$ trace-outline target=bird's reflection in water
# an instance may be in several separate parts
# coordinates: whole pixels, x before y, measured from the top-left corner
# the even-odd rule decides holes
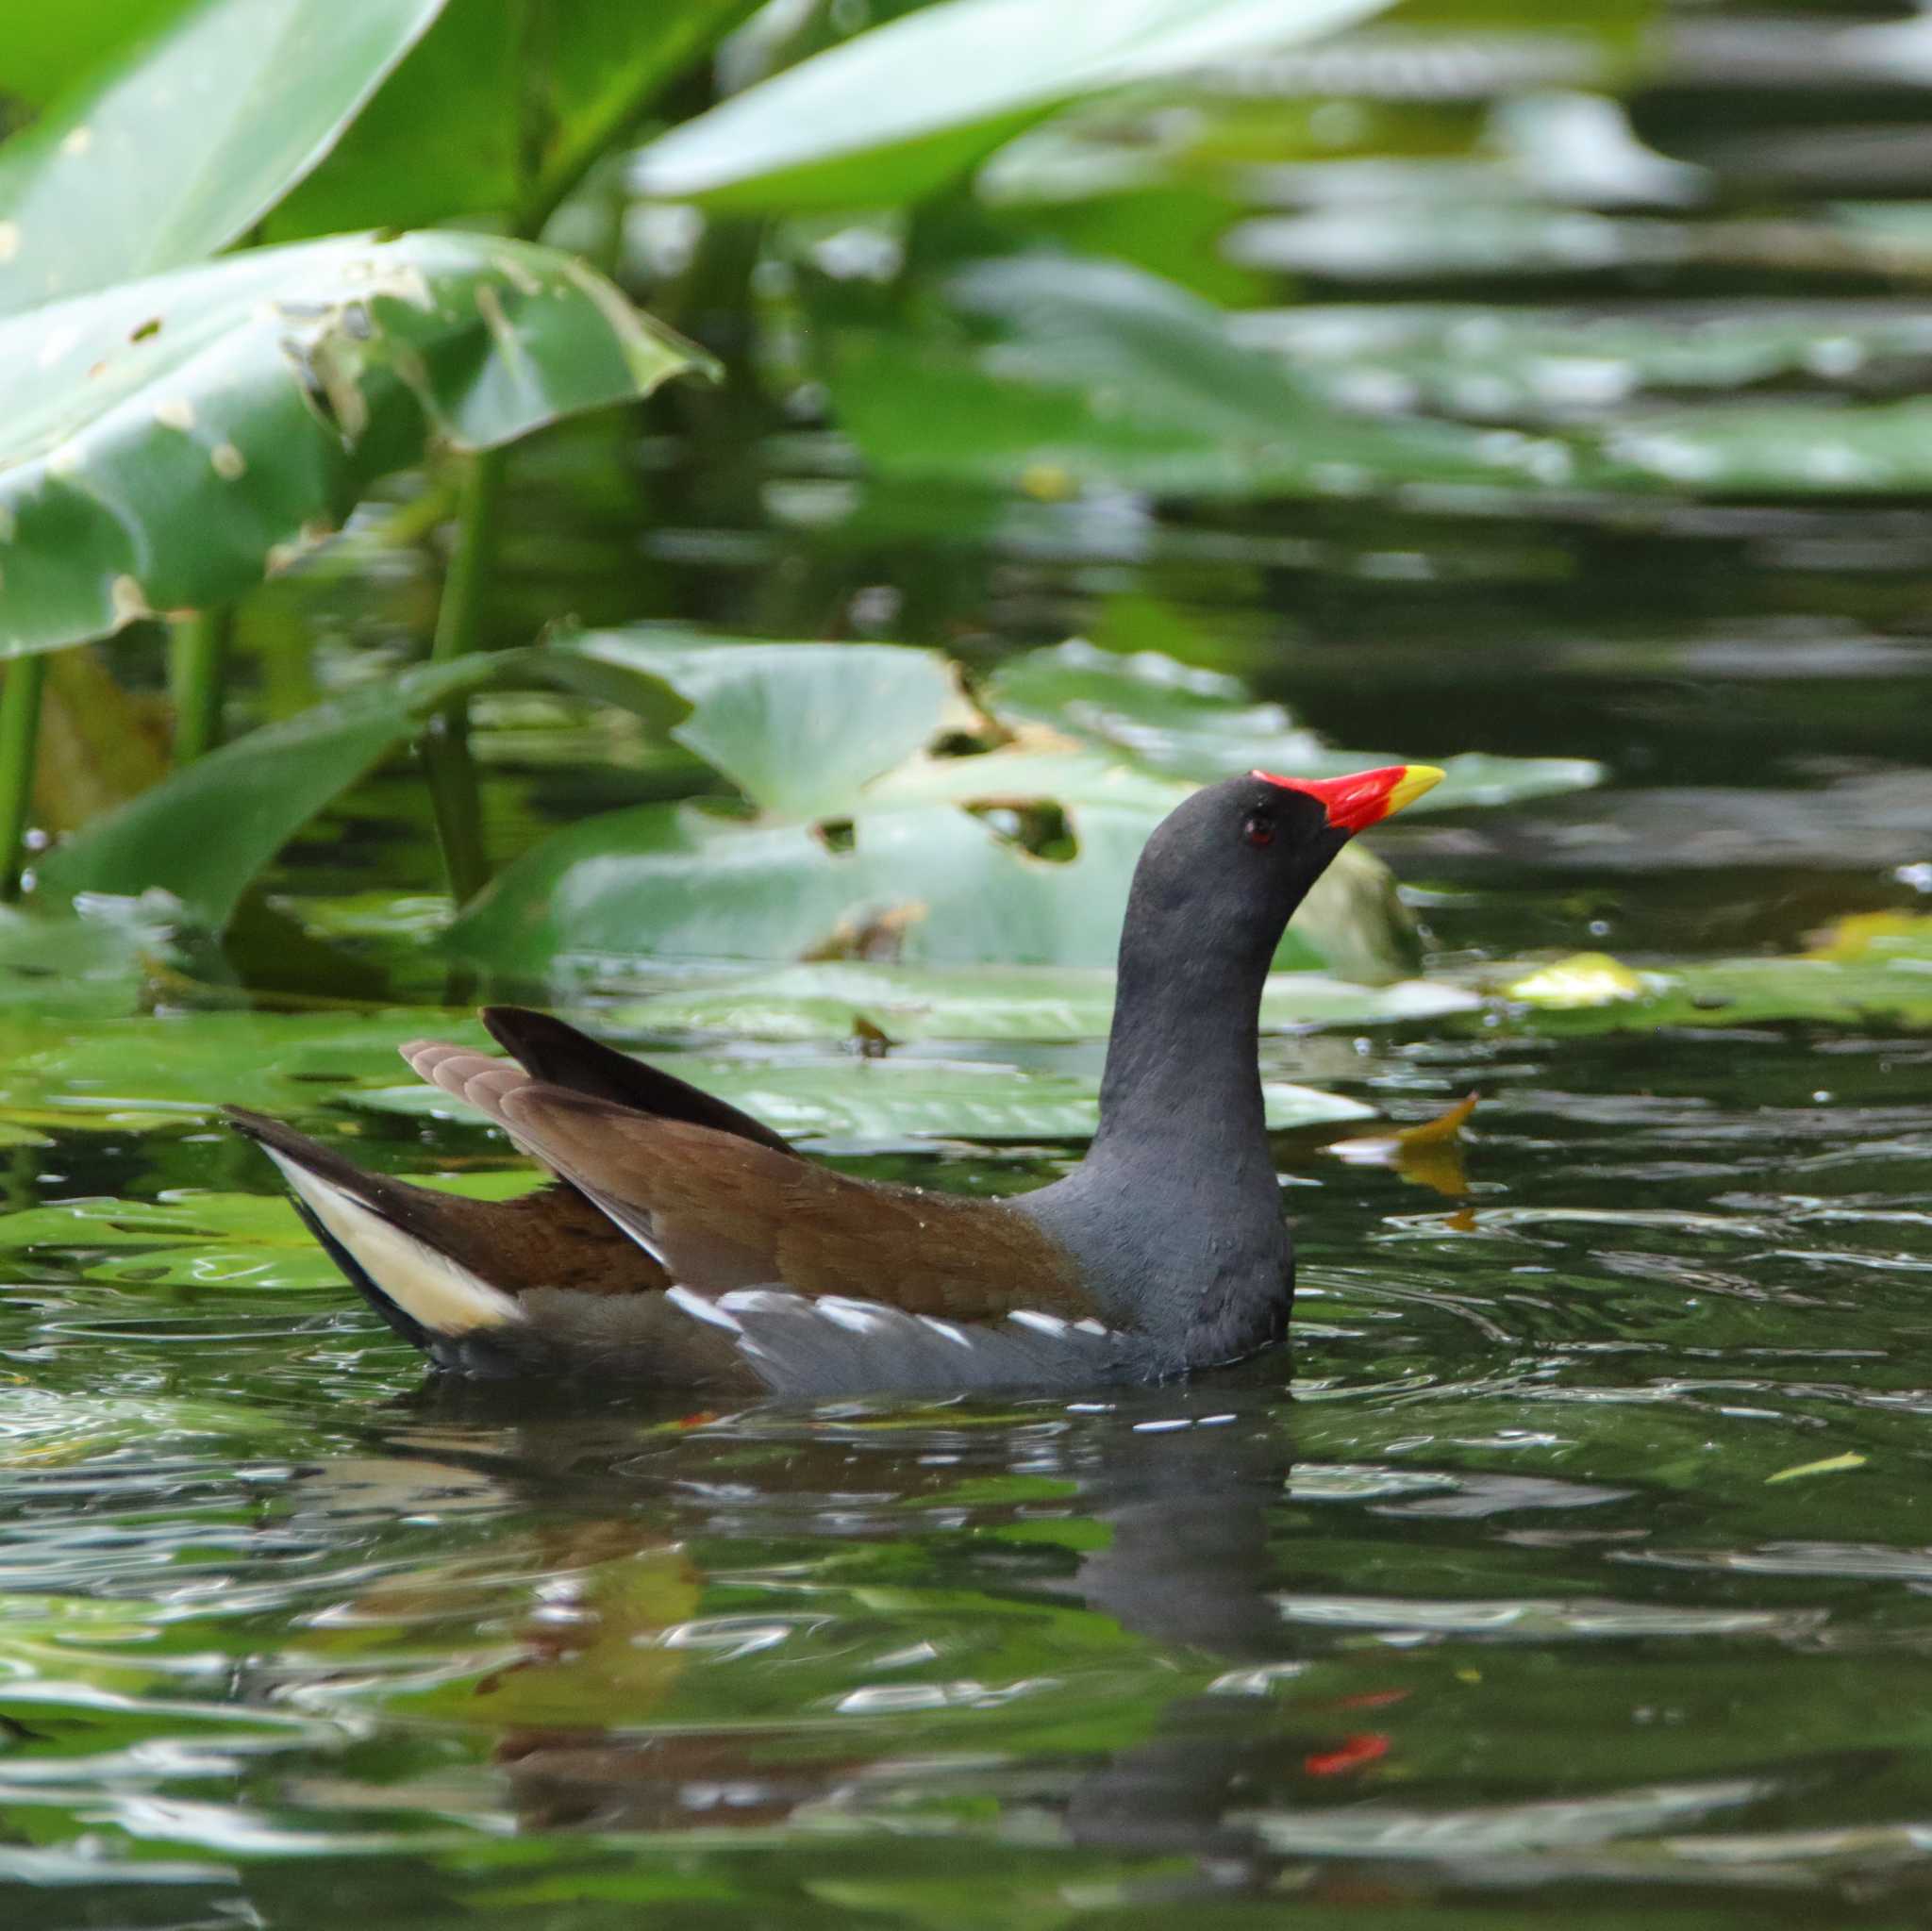
[[[857,1403],[809,1412],[769,1407],[697,1416],[627,1403],[587,1413],[574,1397],[537,1409],[527,1390],[435,1389],[392,1428],[387,1446],[450,1484],[488,1482],[506,1507],[538,1523],[521,1567],[553,1576],[517,1634],[517,1660],[464,1685],[464,1719],[497,1728],[491,1757],[523,1830],[645,1831],[779,1827],[806,1813],[865,1815],[904,1787],[953,1779],[1053,1816],[1061,1843],[1213,1861],[1218,1884],[1261,1868],[1250,1833],[1237,1820],[1245,1785],[1271,1781],[1308,1740],[1287,1740],[1269,1697],[1208,1692],[1208,1683],[1262,1689],[1285,1650],[1268,1529],[1292,1464],[1285,1356],[1274,1355],[1246,1372],[1089,1403],[1029,1401],[920,1408]],[[733,1614],[747,1596],[730,1578],[738,1550],[748,1571],[807,1540],[874,1550],[901,1535],[946,1544],[954,1497],[1005,1476],[1028,1492],[1052,1492],[1058,1540],[953,1538],[971,1582],[951,1556],[936,1597],[957,1632],[962,1587],[982,1592],[988,1615],[1083,1613],[1142,1679],[1171,1673],[1185,1692],[1139,1698],[1134,1740],[1113,1750],[932,1752],[893,1709],[920,1712],[919,1690],[886,1686],[875,1721],[840,1729],[817,1683],[767,1678],[783,1709],[709,1722],[684,1672],[720,1661],[746,1669],[784,1619]],[[918,1648],[919,1580],[895,1592],[891,1636]]]

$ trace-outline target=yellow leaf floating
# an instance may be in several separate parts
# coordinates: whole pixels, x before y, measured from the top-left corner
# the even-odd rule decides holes
[[[1550,1009],[1569,1009],[1592,1007],[1641,997],[1649,989],[1644,976],[1607,953],[1578,953],[1539,968],[1503,987],[1505,997]]]
[[[1393,1137],[1404,1148],[1414,1148],[1454,1142],[1459,1140],[1461,1128],[1474,1113],[1478,1104],[1479,1094],[1473,1092],[1430,1121],[1397,1130]]]
[[[1080,484],[1074,474],[1063,465],[1048,461],[1037,461],[1025,467],[1020,477],[1020,489],[1029,496],[1043,503],[1058,503],[1072,500],[1080,494]]]
[[[1790,1467],[1765,1477],[1766,1485],[1783,1482],[1823,1473],[1849,1471],[1864,1466],[1868,1459],[1864,1455],[1854,1452],[1846,1452],[1837,1456]]]
[[[1818,936],[1804,957],[1838,963],[1848,963],[1868,957],[1875,950],[1883,954],[1886,941],[1922,941],[1932,933],[1932,916],[1896,911],[1882,911],[1849,916],[1837,922]]]
[[[1354,1138],[1333,1142],[1326,1151],[1354,1163],[1390,1165],[1406,1179],[1450,1198],[1460,1198],[1470,1190],[1463,1170],[1461,1130],[1478,1104],[1478,1095],[1473,1092],[1435,1118],[1387,1135]]]

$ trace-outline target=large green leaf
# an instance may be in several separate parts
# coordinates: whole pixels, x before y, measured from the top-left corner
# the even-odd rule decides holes
[[[843,1040],[868,1024],[895,1040],[1002,1040],[1057,1041],[1105,1038],[1111,1023],[1115,976],[1105,968],[988,966],[939,969],[836,961],[792,965],[769,973],[657,994],[625,1006],[618,1015],[626,1028],[658,1033],[694,1032],[774,1040]],[[1262,998],[1261,1024],[1265,1032],[1286,1032],[1322,1024],[1361,1024],[1434,1017],[1476,1007],[1477,995],[1446,984],[1406,981],[1384,987],[1357,985],[1310,972],[1271,974]]]
[[[1164,697],[1182,674],[1167,661],[1049,652],[1037,678],[1014,669],[1015,710],[1090,736],[1092,744],[1022,743],[963,756],[929,756],[924,747],[958,724],[977,723],[938,654],[889,646],[768,644],[642,630],[575,635],[549,646],[421,668],[241,739],[85,828],[39,867],[45,896],[171,894],[195,924],[223,929],[253,879],[301,825],[412,735],[425,716],[451,698],[489,687],[565,687],[621,704],[665,726],[740,788],[760,815],[752,820],[690,804],[656,805],[585,819],[526,853],[463,910],[446,939],[454,952],[524,979],[541,979],[567,959],[619,976],[635,957],[784,959],[824,954],[955,965],[983,961],[1110,966],[1132,870],[1151,832],[1191,784],[1136,761],[1152,741],[1128,730],[1098,728],[1095,694]],[[1382,866],[1352,846],[1328,870],[1290,928],[1277,963],[1383,983],[1411,969],[1414,939]],[[1189,770],[1208,779],[1257,760],[1256,740],[1271,714],[1217,685],[1188,716],[1197,734]],[[1550,774],[1503,759],[1492,786],[1505,796],[1554,781]],[[1036,850],[1022,835],[1056,812],[1069,836]],[[1326,755],[1272,759],[1307,770],[1363,761]]]
[[[328,531],[376,476],[414,460],[438,442],[469,449],[506,442],[562,415],[640,395],[703,358],[636,314],[614,289],[570,258],[538,247],[460,233],[425,233],[381,241],[359,237],[248,254],[51,306],[0,324],[0,653],[42,649],[110,631],[150,611],[206,606],[251,586]]]
[[[911,199],[958,176],[1008,137],[1076,96],[1321,34],[1375,12],[1382,0],[1085,0],[1077,7],[1041,5],[1038,0],[942,0],[791,67],[665,135],[643,151],[636,178],[643,192],[657,197],[783,208],[878,204]]]
[[[1150,832],[1191,789],[1187,782],[1138,769],[1108,749],[1013,746],[967,756],[928,756],[921,748],[962,714],[942,662],[925,652],[693,641],[644,631],[570,639],[548,653],[580,687],[649,712],[667,685],[688,710],[675,730],[766,810],[752,823],[691,805],[656,805],[581,821],[524,856],[461,911],[445,941],[457,954],[523,978],[540,978],[566,959],[606,974],[636,957],[791,959],[820,954],[943,963],[1111,964],[1132,870]],[[1413,938],[1384,869],[1352,849],[1328,872],[1289,932],[1278,963],[1377,981],[1398,977],[1412,965]],[[1021,841],[1024,819],[1041,807],[1062,814],[1072,847],[1043,856]]]
[[[1075,1075],[1037,1072],[981,1061],[845,1058],[763,1066],[732,1060],[658,1056],[654,1062],[745,1109],[793,1139],[883,1145],[931,1139],[960,1139],[993,1143],[1088,1139],[1098,1124],[1097,1085]],[[1355,1100],[1284,1082],[1265,1081],[1263,1088],[1269,1124],[1274,1131],[1373,1117],[1374,1109]],[[358,1108],[481,1122],[483,1116],[440,1090],[418,1085],[352,1091],[344,1097]]]
[[[1389,419],[1340,409],[1274,358],[1234,341],[1224,312],[1158,276],[1117,263],[1048,254],[982,261],[952,277],[946,293],[975,333],[954,326],[915,331],[844,330],[833,338],[827,374],[840,420],[869,463],[883,473],[1008,488],[1054,500],[1107,484],[1188,497],[1350,493],[1416,482],[1519,483],[1569,474],[1569,453],[1553,441],[1412,419]]]
[[[840,816],[850,810],[860,786],[925,747],[943,728],[971,720],[946,659],[940,653],[883,644],[744,642],[676,632],[637,629],[585,634],[559,646],[559,655],[662,683],[688,712],[671,734],[733,781],[762,812],[787,818]]]
[[[1074,815],[1081,850],[1066,863],[1047,863],[1016,847],[978,817],[948,805],[867,812],[855,819],[850,847],[840,849],[806,824],[742,824],[691,806],[654,806],[593,818],[558,834],[508,868],[458,917],[446,940],[455,952],[523,976],[540,976],[560,958],[607,961],[637,957],[778,958],[885,944],[906,960],[956,963],[982,959],[1103,964],[1112,957],[1128,878],[1151,823],[1143,813],[1084,809]]]
[[[10,8],[0,28],[0,95],[36,106],[44,106],[128,45],[152,34],[170,15],[182,11],[190,0],[64,0],[60,6],[25,6]]]
[[[252,733],[179,770],[160,785],[98,819],[49,854],[37,872],[39,892],[68,900],[84,893],[134,897],[156,888],[172,895],[196,923],[215,930],[225,925],[250,882],[301,826],[417,729],[430,712],[450,699],[513,674],[527,658],[520,653],[506,657],[476,656],[446,664],[424,666]]]
[[[1160,814],[1134,807],[1065,803],[1077,850],[1061,862],[1033,857],[975,813],[939,804],[859,812],[842,848],[808,824],[741,823],[690,805],[654,806],[595,817],[564,830],[510,865],[459,913],[444,941],[455,954],[525,979],[540,978],[564,963],[601,974],[639,958],[794,958],[815,955],[885,956],[913,963],[1009,962],[1104,966],[1112,962],[1133,868]],[[1384,869],[1365,854],[1349,851],[1335,863],[1291,928],[1276,960],[1284,969],[1324,969],[1372,981],[1396,978],[1412,966],[1412,941]]]
[[[359,0],[347,9],[327,0],[201,0],[167,22],[155,40],[126,49],[106,73],[0,150],[0,313],[64,298],[205,258],[244,233],[320,160],[383,78],[436,17],[443,0]]]
[[[370,103],[329,158],[275,213],[268,225],[273,240],[385,225],[415,226],[463,215],[500,214],[521,228],[534,221],[662,88],[751,11],[757,0],[658,0],[658,4],[611,4],[611,0],[451,0],[443,14]]]
[[[1247,689],[1233,677],[1187,666],[1151,650],[1124,657],[1077,640],[1013,659],[988,681],[984,698],[1001,716],[1028,718],[1101,747],[1147,770],[1207,782],[1256,767],[1299,776],[1328,776],[1412,757],[1435,746],[1404,746],[1400,753],[1338,750],[1305,729],[1279,705],[1255,702]],[[1592,786],[1601,780],[1602,768],[1591,760],[1463,754],[1443,757],[1444,780],[1412,808],[1430,810],[1503,803]]]

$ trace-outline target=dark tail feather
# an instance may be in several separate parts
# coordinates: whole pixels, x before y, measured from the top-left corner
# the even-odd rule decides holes
[[[678,1121],[742,1138],[790,1155],[794,1151],[787,1140],[769,1126],[721,1100],[646,1063],[608,1047],[555,1017],[527,1008],[495,1006],[483,1008],[480,1018],[494,1039],[534,1077],[582,1095],[602,1099],[658,1117]]]
[[[328,1146],[277,1120],[240,1107],[223,1107],[224,1119],[238,1132],[308,1171],[387,1218],[395,1218],[383,1195],[405,1188],[405,1184],[369,1174]]]

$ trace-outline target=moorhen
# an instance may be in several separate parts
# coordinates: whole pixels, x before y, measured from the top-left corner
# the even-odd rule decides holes
[[[430,1040],[400,1049],[417,1074],[476,1107],[554,1174],[555,1184],[508,1203],[478,1202],[371,1174],[282,1123],[233,1108],[228,1117],[276,1161],[315,1237],[376,1309],[439,1368],[475,1376],[595,1376],[699,1391],[817,1395],[1153,1381],[1251,1355],[1284,1337],[1292,1297],[1293,1257],[1267,1137],[1257,1062],[1257,1014],[1264,978],[1290,915],[1350,836],[1408,804],[1442,776],[1434,767],[1399,765],[1318,782],[1254,773],[1196,791],[1158,825],[1138,863],[1126,908],[1097,1133],[1082,1163],[1062,1180],[1011,1200],[972,1199],[853,1178],[805,1159],[767,1126],[720,1101],[537,1011],[493,1007],[482,1017],[512,1061]]]

